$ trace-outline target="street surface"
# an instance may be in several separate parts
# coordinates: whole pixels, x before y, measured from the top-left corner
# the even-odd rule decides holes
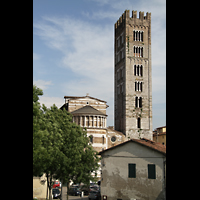
[[[88,200],[88,196],[84,196],[82,199],[80,196],[70,196],[69,194],[69,200]],[[67,200],[67,187],[63,187],[62,190],[62,200]]]

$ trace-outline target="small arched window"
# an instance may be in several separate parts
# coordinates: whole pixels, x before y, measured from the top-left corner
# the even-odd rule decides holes
[[[137,128],[141,128],[141,118],[138,118],[137,121]]]

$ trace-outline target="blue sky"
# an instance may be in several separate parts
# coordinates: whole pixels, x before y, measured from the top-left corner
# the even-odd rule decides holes
[[[93,97],[105,100],[109,106],[107,110],[108,117],[107,122],[108,127],[114,125],[114,24],[126,9],[131,11],[136,9],[139,17],[139,11],[151,12],[152,22],[152,88],[153,110],[153,129],[166,125],[166,0],[160,0],[72,0],[33,0],[33,83],[43,90],[44,94],[40,99],[41,104],[43,103],[48,107],[54,104],[59,107],[64,104],[64,96],[85,96],[87,92]]]

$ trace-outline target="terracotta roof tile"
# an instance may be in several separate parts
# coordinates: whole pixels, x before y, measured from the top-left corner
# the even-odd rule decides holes
[[[165,155],[166,155],[166,146],[163,145],[152,140],[146,139],[147,138],[144,138],[140,139],[131,139],[127,141],[113,147],[107,149],[100,152],[99,151],[100,156],[103,152],[108,151],[114,148],[118,148],[117,147],[125,144],[129,142],[135,142],[147,147],[148,147],[157,151]]]

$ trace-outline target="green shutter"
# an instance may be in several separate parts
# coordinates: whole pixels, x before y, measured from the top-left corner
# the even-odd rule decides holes
[[[151,179],[156,179],[156,171],[155,164],[148,164],[148,178]]]
[[[129,173],[128,176],[130,178],[136,178],[136,164],[128,164]]]

